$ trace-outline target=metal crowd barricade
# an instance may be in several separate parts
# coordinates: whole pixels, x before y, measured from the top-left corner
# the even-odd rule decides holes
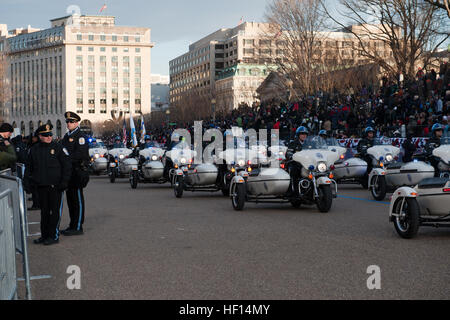
[[[12,237],[5,238],[1,238],[2,234],[0,230],[0,255],[1,258],[0,263],[0,288],[3,288],[3,280],[13,275],[14,283],[14,295],[6,295],[8,288],[5,284],[5,296],[2,295],[3,291],[0,290],[0,300],[4,298],[17,298],[17,281],[25,281],[26,298],[31,301],[32,297],[30,280],[35,280],[52,278],[48,275],[30,277],[27,241],[27,237],[29,237],[27,216],[26,195],[23,188],[22,180],[25,170],[25,166],[18,163],[15,174],[18,176],[14,176],[10,169],[0,171],[0,201],[0,214],[5,215],[4,211],[10,210],[10,216],[12,219],[12,225],[11,229]],[[15,253],[20,254],[22,258],[23,278],[17,278],[17,270],[15,266]],[[4,245],[12,246],[14,254],[12,259],[6,259],[6,249],[3,251],[3,244],[2,240],[5,240]],[[5,193],[9,195],[9,209],[5,209],[2,196]],[[3,269],[2,261],[8,261]],[[0,223],[0,229],[3,229],[3,223]],[[5,260],[3,257],[3,252],[5,252]],[[14,267],[11,266],[12,262],[14,262]],[[5,270],[8,272],[3,272]]]
[[[8,189],[0,193],[0,300],[11,300],[17,298],[16,260],[16,256],[14,242],[13,207],[12,209],[12,191]]]
[[[17,253],[21,254],[22,257],[23,273],[26,291],[26,296],[28,300],[31,300],[31,291],[29,265],[27,243],[27,217],[25,195],[22,184],[22,180],[12,175],[10,170],[6,170],[1,172],[0,173],[0,191],[9,191],[11,195],[11,203],[13,226],[13,244]],[[14,264],[15,262],[15,255],[14,257]]]

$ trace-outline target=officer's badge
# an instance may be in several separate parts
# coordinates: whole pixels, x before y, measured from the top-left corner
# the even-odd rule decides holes
[[[69,142],[73,142],[75,140],[73,138],[69,138]]]
[[[50,131],[50,125],[47,124],[46,126],[46,130],[49,131]]]
[[[55,150],[53,149],[52,148],[50,152],[53,156],[55,154]]]
[[[68,156],[69,156],[69,154],[66,148],[63,148],[63,152]]]
[[[85,140],[82,136],[80,139],[79,137],[79,143],[80,145],[84,145],[85,144]]]

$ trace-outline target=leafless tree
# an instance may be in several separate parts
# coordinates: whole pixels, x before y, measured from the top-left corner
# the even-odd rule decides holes
[[[337,15],[331,13],[326,4],[322,0],[322,6],[335,23],[343,27],[345,31],[352,33],[357,42],[353,44],[353,50],[356,50],[358,55],[365,58],[370,62],[381,66],[391,78],[397,78],[401,73],[408,80],[414,78],[418,67],[427,68],[435,52],[449,37],[447,20],[439,8],[421,0],[339,0],[345,10]],[[352,28],[345,24],[350,22]]]
[[[450,1],[448,0],[424,0],[427,2],[442,9],[446,10],[449,18],[450,18]]]
[[[288,75],[285,87],[287,91],[293,88],[298,88],[300,94],[307,95],[315,92],[319,88],[318,76],[337,64],[338,58],[338,50],[331,50],[328,52],[322,49],[329,33],[325,32],[327,26],[328,18],[321,9],[320,1],[314,0],[273,0],[266,8],[266,19],[270,26],[278,47],[283,51],[282,58],[278,58],[276,62],[279,72],[285,75]]]
[[[7,69],[8,66],[7,55],[5,51],[0,51],[0,122],[4,121],[3,120],[3,115],[6,110],[6,105],[10,98],[10,89],[9,82],[7,74],[8,70]]]

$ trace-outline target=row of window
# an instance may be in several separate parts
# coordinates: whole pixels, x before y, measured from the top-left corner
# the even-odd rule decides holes
[[[109,49],[109,47],[99,47],[99,51],[102,52],[107,52],[107,49]],[[77,52],[82,52],[86,47],[78,46],[76,48]],[[89,52],[94,52],[96,51],[96,47],[87,47],[87,50]],[[111,52],[118,52],[118,48],[116,47],[111,47]],[[130,48],[123,48],[123,52],[128,53],[126,52],[130,52]],[[135,48],[135,52],[138,53],[142,52],[141,51],[141,48]]]
[[[96,40],[105,41],[111,41],[115,42],[119,41],[119,39],[117,35],[108,36],[106,35],[95,36],[91,34],[87,35],[87,40],[92,41]],[[127,36],[121,36],[120,40],[124,42],[130,42],[130,41],[133,37]],[[86,35],[78,34],[77,35],[77,40],[79,41],[86,40]],[[137,44],[141,42],[141,37],[139,36],[135,36],[134,35],[134,40]]]

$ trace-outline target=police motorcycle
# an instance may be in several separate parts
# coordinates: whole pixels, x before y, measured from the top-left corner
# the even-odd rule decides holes
[[[367,177],[367,170],[368,166],[366,162],[362,159],[358,157],[354,157],[346,158],[347,149],[341,146],[335,138],[332,137],[327,139],[328,150],[335,152],[339,155],[338,161],[334,165],[335,167],[333,171],[334,176],[334,180],[339,184],[361,184],[365,190],[368,188]]]
[[[124,144],[120,141],[120,137],[116,137],[113,147],[110,151],[109,149],[109,163],[108,172],[110,179],[110,183],[115,183],[117,178],[124,178],[129,175],[134,171],[138,171],[138,161],[131,156],[133,151],[130,149],[126,148]]]
[[[292,155],[289,151],[287,155],[290,160],[288,161],[300,166],[301,173],[298,181],[293,177],[292,172],[273,165],[273,161],[268,162],[272,165],[266,166],[259,166],[259,168],[250,170],[247,177],[238,174],[233,180],[230,191],[234,210],[243,210],[245,202],[262,203],[291,203],[293,207],[297,208],[301,205],[316,205],[321,212],[327,212],[331,209],[333,196],[332,185],[336,186],[333,180],[333,176],[330,170],[339,157],[336,152],[329,151],[325,141],[319,136],[310,137],[305,140],[301,151]],[[297,189],[293,187],[294,182],[298,182],[298,192],[293,190]],[[307,135],[307,130],[304,129]]]
[[[367,153],[371,159],[373,168],[369,175],[368,186],[374,199],[381,202],[385,198],[388,191],[393,192],[397,187],[408,186],[412,186],[416,185],[421,181],[425,179],[434,177],[435,172],[434,167],[423,161],[415,161],[407,163],[397,162],[400,154],[400,148],[392,146],[389,139],[376,139],[373,147],[367,149]]]
[[[441,227],[450,227],[450,178],[432,178],[423,180],[414,187],[402,187],[395,191],[392,197],[390,205],[389,214],[390,222],[394,223],[394,227],[399,236],[405,239],[412,239],[417,235],[419,228],[423,226],[440,228]]]
[[[102,141],[92,138],[90,141],[89,147],[90,165],[90,169],[93,174],[99,175],[107,171],[108,167],[108,151],[106,147]]]
[[[184,187],[183,182],[183,175],[189,168],[193,163],[196,154],[191,145],[182,140],[182,141],[176,143],[172,146],[170,150],[166,151],[162,159],[164,167],[163,176],[166,180],[171,182],[172,187],[174,187],[175,193],[182,192]]]
[[[161,145],[155,142],[151,141],[149,136],[145,136],[145,142],[142,148],[137,152],[138,164],[138,170],[131,171],[130,178],[130,184],[132,189],[136,189],[139,183],[153,183],[162,184],[168,181],[164,177],[164,166],[162,162],[163,157],[165,152]]]
[[[441,178],[450,178],[450,137],[446,137],[441,139],[441,143],[439,147],[433,150],[432,155],[438,160],[438,164],[437,169],[439,170],[439,174]]]

